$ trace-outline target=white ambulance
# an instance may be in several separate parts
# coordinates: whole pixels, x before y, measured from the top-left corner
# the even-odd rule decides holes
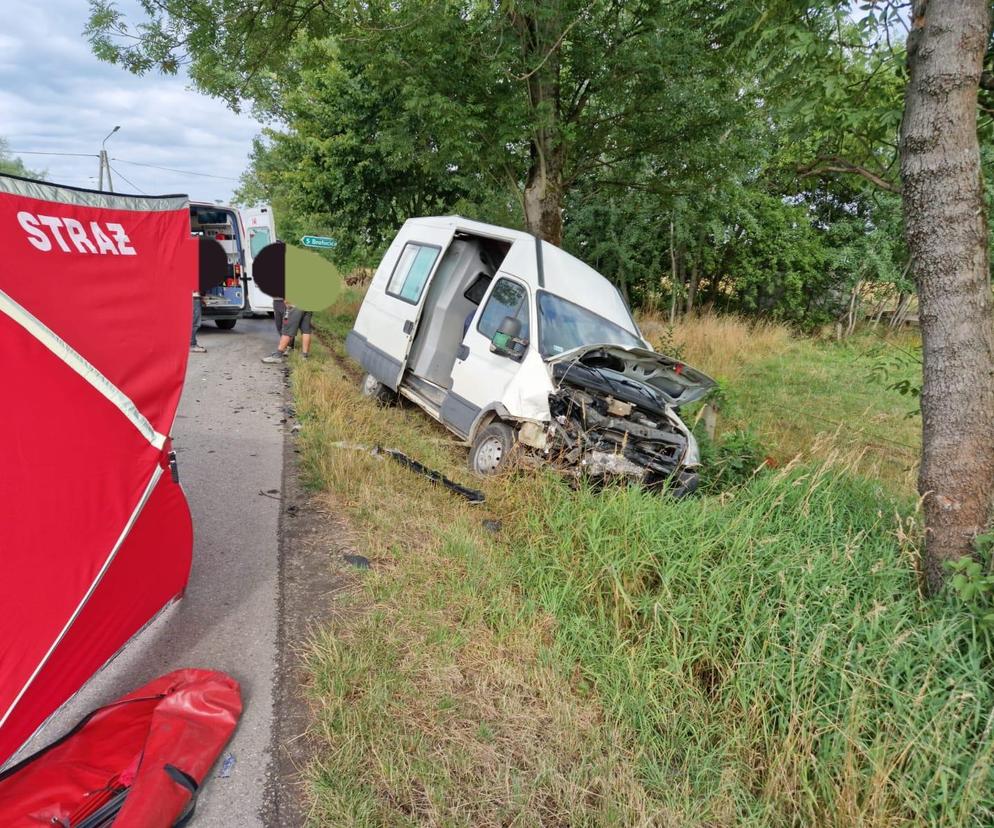
[[[220,329],[233,329],[239,317],[259,313],[271,313],[273,309],[272,299],[257,288],[252,275],[252,267],[255,256],[266,246],[277,239],[274,216],[269,205],[246,208],[200,202],[190,202],[191,228],[193,235],[215,239],[225,249],[228,259],[228,270],[224,282],[203,296],[203,315],[205,319],[212,319]]]

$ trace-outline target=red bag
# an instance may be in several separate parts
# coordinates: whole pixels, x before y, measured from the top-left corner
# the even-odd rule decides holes
[[[62,738],[0,774],[0,824],[6,828],[37,828],[42,825],[78,828],[167,828],[184,823],[191,816],[198,788],[232,734],[242,709],[239,684],[231,677],[219,672],[186,668],[166,675],[90,714]]]

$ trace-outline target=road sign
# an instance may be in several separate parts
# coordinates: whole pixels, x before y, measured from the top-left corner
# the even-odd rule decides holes
[[[301,238],[301,244],[306,247],[324,249],[330,249],[336,247],[336,242],[333,238],[317,236],[306,235]]]

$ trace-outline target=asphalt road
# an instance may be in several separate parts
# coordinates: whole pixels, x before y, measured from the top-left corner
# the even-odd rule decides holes
[[[244,713],[227,751],[235,760],[228,777],[220,778],[221,761],[214,769],[201,793],[192,827],[263,825],[260,813],[269,773],[278,618],[278,514],[283,462],[283,371],[279,365],[262,365],[260,358],[274,350],[276,334],[271,320],[241,320],[233,331],[220,331],[211,323],[204,323],[198,336],[207,354],[191,354],[185,386],[173,435],[181,481],[193,514],[195,541],[192,573],[187,593],[141,633],[39,732],[21,754],[26,755],[60,736],[88,712],[166,672],[183,667],[217,668],[234,676],[242,685]]]

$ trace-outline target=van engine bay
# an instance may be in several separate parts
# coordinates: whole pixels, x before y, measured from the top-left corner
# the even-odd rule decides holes
[[[655,388],[629,376],[609,359],[598,359],[596,354],[578,361],[553,365],[553,376],[558,388],[548,396],[552,420],[546,444],[546,455],[553,464],[593,478],[625,477],[651,487],[669,482],[675,495],[689,494],[697,488],[696,466],[699,461],[696,441],[670,406]]]

